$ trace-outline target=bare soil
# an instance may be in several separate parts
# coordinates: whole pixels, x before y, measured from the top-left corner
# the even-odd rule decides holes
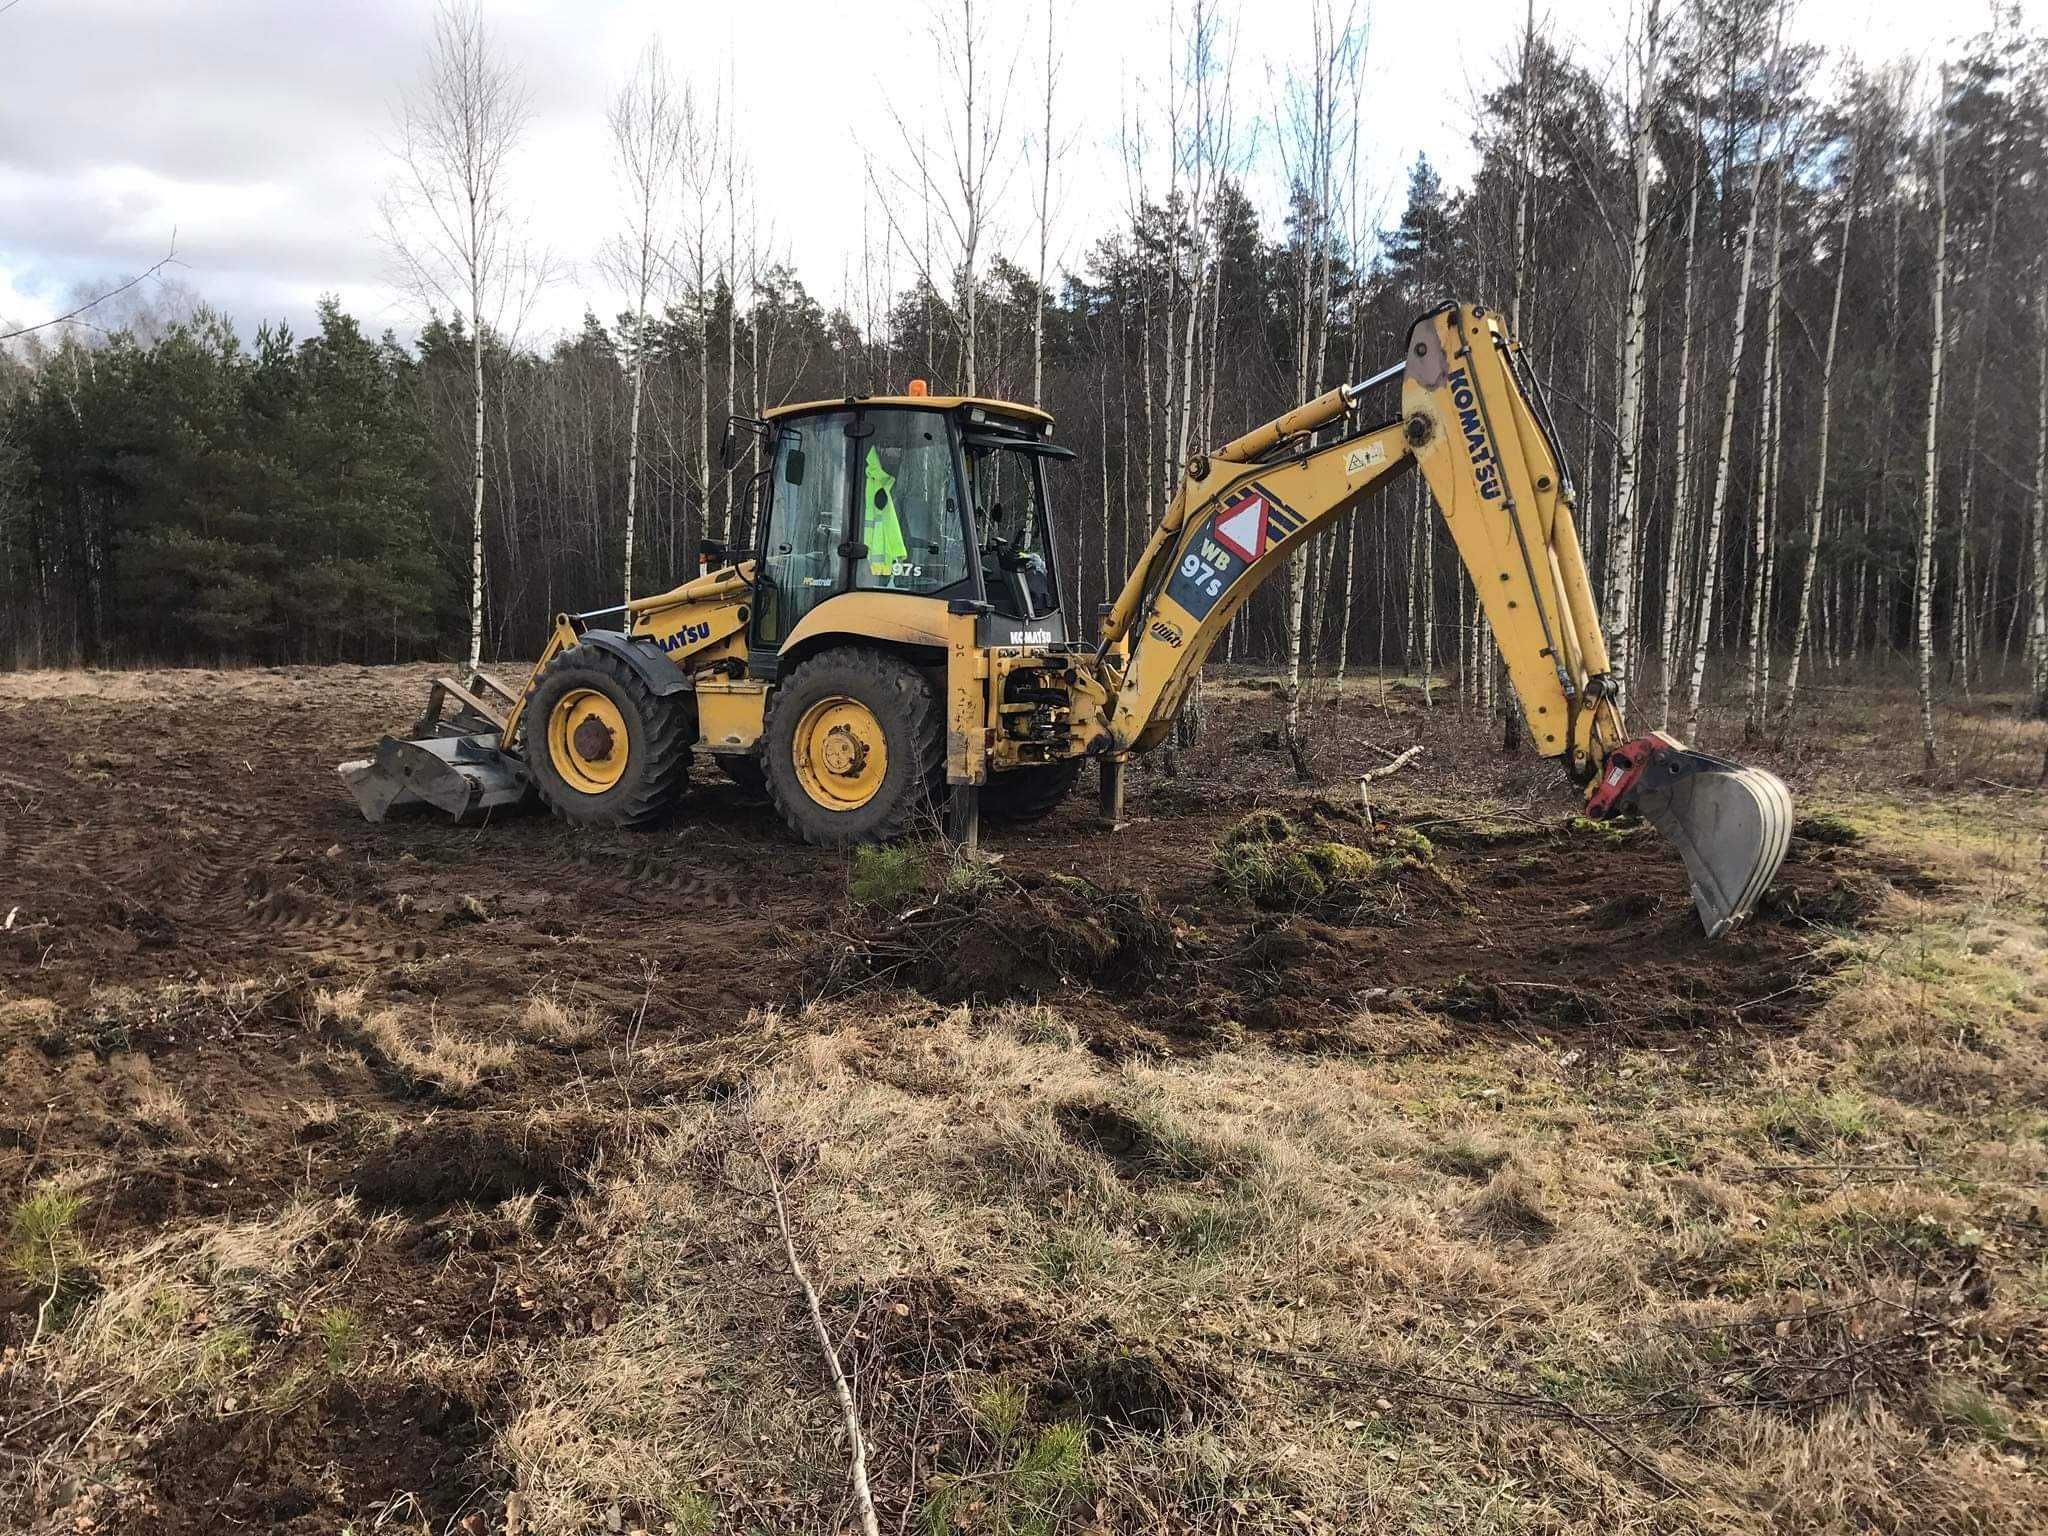
[[[104,1164],[79,1234],[91,1254],[130,1249],[192,1223],[269,1211],[291,1200],[353,1193],[365,1224],[348,1304],[378,1332],[453,1342],[604,1329],[613,1299],[545,1278],[562,1208],[631,1138],[658,1135],[661,1106],[720,1097],[782,1049],[805,998],[861,986],[910,986],[939,1001],[1051,1000],[1100,1054],[1198,1055],[1255,1038],[1292,1051],[1374,1053],[1418,1048],[1400,1021],[1427,1016],[1452,1033],[1568,1043],[1594,1056],[1651,1038],[1711,1056],[1796,1027],[1818,1003],[1817,923],[1859,923],[1890,883],[1923,879],[1857,848],[1799,839],[1769,908],[1723,944],[1700,938],[1677,859],[1652,835],[1573,827],[1574,798],[1548,765],[1499,755],[1478,723],[1403,695],[1323,707],[1316,791],[1294,789],[1285,756],[1259,746],[1279,707],[1264,690],[1221,688],[1203,745],[1136,777],[1132,824],[1113,835],[1095,826],[1089,785],[1045,824],[987,838],[1023,901],[900,915],[848,905],[848,858],[804,846],[703,763],[673,826],[650,834],[589,834],[532,814],[472,828],[426,817],[366,825],[333,767],[417,710],[424,669],[341,669],[0,679],[0,1179],[11,1200],[56,1169]],[[483,1445],[516,1382],[484,1382],[463,1394],[336,1380],[289,1410],[135,1423],[130,1531],[317,1530],[403,1495],[435,1531],[504,1500]],[[1211,849],[1236,818],[1275,803],[1319,836],[1370,848],[1397,823],[1423,833],[1434,852],[1366,904],[1284,912],[1235,899],[1215,878]],[[360,1018],[378,1007],[508,1049],[471,1087],[451,1089],[408,1069]],[[1169,1360],[1077,1364],[1071,1391],[1135,1422],[1202,1395]],[[41,1401],[10,1366],[0,1438],[34,1448],[89,1421],[94,1405]],[[1087,920],[1088,887],[1136,917],[1149,951],[1047,942],[1048,924]],[[1417,739],[1429,748],[1419,767],[1376,787],[1378,822],[1361,818],[1348,776]],[[537,993],[611,1022],[592,1039],[547,1039],[521,1024]],[[12,1276],[0,1280],[0,1339],[19,1361],[42,1300]],[[140,1124],[137,1102],[167,1089],[183,1100],[190,1136]],[[480,1214],[521,1194],[537,1197],[533,1221],[512,1231]],[[1104,1121],[1073,1130],[1118,1157],[1128,1128]],[[354,1015],[321,999],[361,989]]]

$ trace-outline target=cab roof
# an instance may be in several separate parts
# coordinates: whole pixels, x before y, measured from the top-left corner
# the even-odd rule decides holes
[[[965,407],[979,408],[991,414],[1049,428],[1053,419],[1049,413],[1031,406],[986,397],[935,395],[916,396],[894,395],[877,395],[810,401],[776,406],[763,412],[763,418],[771,422],[794,416],[849,407],[910,408],[949,411]]]

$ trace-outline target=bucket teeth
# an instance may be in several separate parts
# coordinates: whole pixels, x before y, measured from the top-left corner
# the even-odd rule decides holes
[[[1793,818],[1791,797],[1784,783],[1773,774],[1681,748],[1660,757],[1636,797],[1636,809],[1676,845],[1690,877],[1693,900],[1708,938],[1717,938],[1750,913],[1779,870],[1788,848]]]

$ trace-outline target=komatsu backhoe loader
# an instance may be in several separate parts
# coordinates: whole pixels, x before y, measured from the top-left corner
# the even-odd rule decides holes
[[[955,836],[974,837],[980,819],[1035,819],[1065,798],[1085,761],[1098,763],[1105,819],[1120,819],[1123,765],[1166,737],[1191,684],[1233,615],[1301,546],[1405,471],[1420,467],[1481,598],[1537,752],[1563,763],[1595,818],[1640,813],[1677,844],[1706,933],[1716,937],[1750,910],[1781,864],[1792,820],[1789,795],[1776,777],[1691,750],[1663,733],[1627,735],[1574,522],[1574,495],[1540,389],[1498,316],[1479,306],[1444,305],[1414,323],[1402,364],[1314,399],[1188,463],[1182,483],[1092,640],[1067,633],[1047,493],[1047,461],[1072,457],[1040,410],[988,399],[911,394],[794,404],[736,424],[760,436],[758,542],[742,559],[714,549],[696,580],[612,610],[563,616],[522,689],[478,677],[437,682],[413,738],[392,738],[341,771],[369,818],[417,801],[463,816],[537,796],[569,822],[638,827],[667,812],[699,751],[741,784],[763,790],[804,840],[835,847],[899,837],[931,806],[944,806]],[[1399,415],[1372,422],[1367,402],[1399,377]]]

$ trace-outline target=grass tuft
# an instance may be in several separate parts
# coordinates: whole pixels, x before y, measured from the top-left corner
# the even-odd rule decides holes
[[[152,1085],[139,1093],[134,1109],[134,1118],[139,1126],[162,1142],[190,1140],[192,1130],[184,1097],[174,1088],[163,1085]]]

